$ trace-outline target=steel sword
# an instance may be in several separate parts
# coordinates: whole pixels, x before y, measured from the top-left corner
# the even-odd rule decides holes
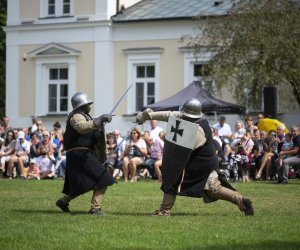
[[[112,115],[122,100],[126,95],[130,89],[133,85],[133,82],[127,89],[124,94],[123,94],[115,105],[112,109],[109,114]]]

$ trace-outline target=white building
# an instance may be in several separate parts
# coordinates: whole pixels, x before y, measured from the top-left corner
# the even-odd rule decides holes
[[[9,117],[13,126],[31,126],[31,119],[32,115],[41,117],[49,129],[56,120],[64,124],[67,115],[72,109],[70,101],[71,97],[75,92],[83,91],[94,101],[92,116],[97,116],[110,111],[129,86],[133,85],[116,110],[113,122],[108,125],[108,131],[117,128],[124,132],[129,129],[136,114],[143,105],[169,97],[200,77],[194,70],[205,65],[211,57],[209,53],[196,61],[193,54],[180,40],[183,34],[194,34],[196,24],[192,18],[199,15],[226,14],[231,7],[233,1],[187,0],[80,0],[8,0],[8,10],[6,32],[7,59],[6,78],[6,113]]]

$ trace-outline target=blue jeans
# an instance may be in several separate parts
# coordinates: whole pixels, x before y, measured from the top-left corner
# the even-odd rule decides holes
[[[145,161],[144,166],[146,167],[150,174],[152,178],[152,179],[156,178],[155,170],[154,168],[154,164],[156,160],[156,159],[151,158],[147,158]]]

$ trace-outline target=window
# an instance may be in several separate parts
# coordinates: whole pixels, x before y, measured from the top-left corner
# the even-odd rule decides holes
[[[48,95],[48,112],[51,113],[64,113],[68,111],[68,77],[69,79],[68,72],[68,68],[62,67],[60,68],[49,68],[49,74]]]
[[[160,92],[160,78],[159,80],[160,72],[160,55],[163,51],[163,49],[159,47],[146,47],[144,48],[133,48],[123,49],[124,53],[128,55],[128,70],[127,77],[128,86],[133,84],[133,90],[128,92],[127,101],[127,108],[126,113],[129,115],[135,114],[137,112],[141,111],[142,107],[155,102],[159,100]]]
[[[47,16],[67,16],[71,15],[71,0],[47,0]]]
[[[210,64],[208,63],[192,63],[193,71],[193,81],[201,81],[202,85],[202,87],[210,93],[212,94],[216,94],[216,89],[215,82],[212,77],[212,69]]]
[[[138,111],[142,110],[142,107],[146,105],[151,104],[155,102],[155,66],[153,65],[137,65],[135,68],[136,72],[135,85],[135,110]]]

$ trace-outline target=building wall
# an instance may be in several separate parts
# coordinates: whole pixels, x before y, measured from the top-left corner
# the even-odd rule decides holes
[[[40,15],[40,0],[20,0],[20,19],[22,20],[38,18]]]
[[[128,76],[127,65],[127,55],[122,51],[129,48],[159,47],[163,49],[163,51],[160,55],[160,72],[159,79],[160,85],[158,91],[160,92],[158,101],[168,97],[174,94],[183,88],[183,54],[179,50],[179,45],[178,40],[172,39],[168,40],[162,40],[142,41],[114,42],[114,85],[115,89],[114,96],[121,96],[126,89]],[[126,113],[126,105],[122,105],[118,110],[118,114],[122,114]],[[122,84],[123,86],[122,88],[118,87]],[[129,86],[132,83],[128,83]]]

